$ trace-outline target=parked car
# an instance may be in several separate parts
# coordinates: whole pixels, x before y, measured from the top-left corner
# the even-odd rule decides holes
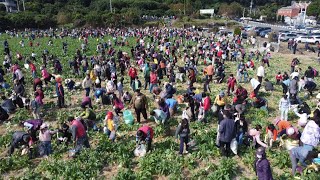
[[[267,30],[260,31],[259,35],[260,37],[264,37],[272,31],[271,29],[267,29]]]
[[[309,43],[318,45],[320,42],[320,36],[311,36],[313,37],[308,37],[307,42]]]
[[[248,34],[246,32],[242,32],[241,36],[242,36],[243,39],[247,39],[248,38]]]
[[[288,41],[290,39],[294,39],[298,36],[295,34],[290,34],[292,33],[288,34],[281,34],[280,39],[282,41]]]
[[[296,41],[300,43],[306,43],[307,42],[309,37],[305,36],[297,36],[299,37],[295,38]]]

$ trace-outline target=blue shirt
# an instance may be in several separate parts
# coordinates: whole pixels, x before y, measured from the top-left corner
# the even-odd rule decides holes
[[[170,108],[174,108],[174,107],[177,103],[178,102],[174,99],[171,98],[167,99],[166,99],[165,103],[166,101],[166,103],[169,107]]]

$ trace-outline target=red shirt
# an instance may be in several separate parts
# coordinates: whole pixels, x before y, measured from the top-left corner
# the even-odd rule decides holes
[[[236,82],[236,78],[233,77],[229,77],[227,84],[228,82],[228,86],[235,86]]]
[[[282,80],[283,78],[284,77],[280,74],[279,74],[277,75],[276,76],[276,80]]]
[[[137,72],[135,68],[130,68],[129,72],[128,73],[131,78],[135,78],[137,76]]]
[[[32,63],[30,63],[29,66],[31,70],[31,72],[35,72],[36,70],[36,66]]]

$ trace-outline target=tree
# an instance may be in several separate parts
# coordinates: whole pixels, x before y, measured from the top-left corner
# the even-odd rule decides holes
[[[241,16],[242,11],[243,7],[238,3],[236,2],[232,2],[234,3],[228,4],[224,3],[220,5],[218,13],[223,16],[229,17],[231,18],[233,17],[237,17]]]
[[[307,9],[307,15],[310,16],[314,16],[318,18],[320,15],[320,0],[316,0],[312,2]]]

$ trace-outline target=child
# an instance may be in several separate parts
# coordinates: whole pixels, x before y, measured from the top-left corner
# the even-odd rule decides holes
[[[40,119],[40,105],[38,101],[39,101],[39,98],[36,97],[39,97],[39,93],[35,92],[34,97],[35,95],[35,99],[31,101],[31,105],[29,106],[31,106],[32,114],[35,120],[36,119]]]
[[[283,76],[282,76],[281,72],[278,72],[278,73],[275,78],[276,78],[276,84],[279,85],[280,85],[282,80],[283,80]]]
[[[117,90],[119,94],[119,97],[122,98],[123,94],[123,83],[124,79],[122,76],[120,80],[117,84]]]
[[[113,114],[110,110],[107,114],[106,119],[105,117],[105,122],[104,133],[106,133],[106,134],[110,140],[114,142],[116,133],[116,125],[113,119],[114,117],[113,118]]]
[[[131,103],[130,102],[132,98],[132,96],[127,90],[122,97],[122,98],[125,103],[127,102]]]
[[[228,88],[227,93],[229,97],[230,95],[230,89],[232,93],[233,91],[234,93],[234,88],[237,82],[236,83],[236,79],[233,74],[230,74],[230,76],[227,82],[228,86]]]
[[[179,134],[180,140],[180,145],[179,154],[181,155],[183,154],[184,144],[186,145],[186,149],[185,153],[187,154],[188,153],[189,145],[188,146],[189,140],[189,136],[190,132],[188,120],[187,119],[183,119],[181,123],[179,125],[176,130],[175,136],[177,139]]]
[[[51,138],[52,138],[51,136],[57,132],[55,131],[51,131],[48,129],[48,125],[45,123],[43,123],[40,128],[39,139],[41,143],[40,146],[40,156],[46,157],[52,153]]]
[[[278,134],[277,130],[273,124],[269,124],[266,129],[266,133],[264,141],[265,142],[269,144],[269,147],[272,147],[273,141],[274,143],[277,139]]]

